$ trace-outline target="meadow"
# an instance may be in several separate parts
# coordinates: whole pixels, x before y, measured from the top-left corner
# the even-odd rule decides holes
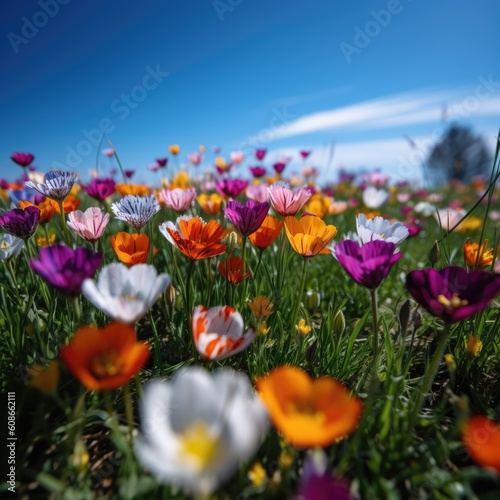
[[[395,183],[378,171],[355,176],[342,171],[334,184],[321,185],[305,151],[296,152],[302,163],[300,174],[288,174],[287,161],[268,164],[265,150],[256,150],[252,159],[235,152],[230,159],[217,156],[208,175],[198,168],[208,154],[203,148],[189,155],[189,168],[180,167],[180,148],[175,145],[151,166],[158,180],[154,185],[134,183],[134,172],[123,169],[116,150],[107,150],[112,171],[101,166],[87,181],[71,171],[30,171],[34,156],[25,152],[12,154],[22,179],[0,181],[0,343],[2,391],[8,403],[5,428],[8,456],[3,462],[15,467],[0,491],[26,498],[306,498],[444,499],[497,498],[500,493],[500,375],[498,223],[500,219],[498,150],[490,177],[425,189],[406,182]]]

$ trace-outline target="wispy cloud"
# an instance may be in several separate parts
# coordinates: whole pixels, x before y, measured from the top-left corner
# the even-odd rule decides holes
[[[274,139],[279,139],[322,131],[339,129],[346,130],[359,130],[387,128],[426,123],[435,123],[440,121],[445,107],[448,119],[463,119],[472,116],[485,116],[498,114],[500,110],[500,96],[489,95],[477,98],[474,91],[467,93],[462,88],[446,91],[421,91],[412,93],[400,94],[367,101],[343,107],[317,112],[300,117],[289,123],[278,128],[274,132]]]

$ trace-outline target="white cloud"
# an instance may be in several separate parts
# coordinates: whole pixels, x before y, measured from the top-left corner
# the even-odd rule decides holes
[[[423,91],[396,95],[362,102],[357,104],[314,113],[303,116],[274,130],[273,139],[279,139],[321,131],[339,129],[346,130],[380,129],[422,123],[438,123],[441,119],[444,105],[449,119],[458,120],[478,116],[494,115],[500,113],[500,96],[495,96],[491,93],[485,96],[479,95],[474,91],[468,93],[463,90],[456,89],[448,91]]]

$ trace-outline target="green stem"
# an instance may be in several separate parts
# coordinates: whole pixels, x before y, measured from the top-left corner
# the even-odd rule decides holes
[[[437,346],[432,358],[429,366],[426,370],[425,375],[416,393],[416,398],[412,407],[410,416],[407,436],[410,436],[415,426],[420,411],[423,405],[424,401],[430,390],[440,362],[442,358],[444,350],[451,328],[451,323],[445,323],[443,330],[439,333]]]
[[[68,230],[65,216],[64,205],[64,201],[60,199],[59,204],[60,210],[61,220],[63,231],[65,241],[68,246],[71,246],[71,242]]]
[[[188,267],[186,282],[186,289],[185,291],[186,295],[185,299],[186,305],[186,313],[188,324],[191,325],[192,308],[191,295],[191,279],[193,272],[194,265],[195,261],[194,260],[190,260]],[[191,331],[191,327],[189,326],[189,331]]]
[[[308,258],[304,257],[300,286],[299,287],[296,305],[294,310],[291,316],[291,320],[290,327],[293,333],[296,324],[299,311],[302,297],[305,285],[307,270]]]
[[[156,367],[160,367],[161,363],[161,354],[159,337],[155,322],[154,321],[153,316],[151,310],[149,312],[149,316],[154,335],[154,366]]]
[[[124,400],[126,416],[130,439],[132,439],[133,432],[134,428],[134,420],[132,400],[130,391],[130,387],[129,382],[123,386],[124,392]]]
[[[243,274],[245,274],[247,270],[246,259],[246,245],[247,237],[243,235],[242,242],[242,250],[243,270]],[[244,309],[243,308],[245,304],[247,288],[247,283],[248,279],[244,279],[243,282],[243,287],[242,294],[240,300],[240,309]]]
[[[372,336],[374,361],[374,365],[378,372],[379,349],[378,342],[379,333],[378,328],[378,298],[377,289],[372,289],[374,290],[370,290],[371,297],[372,315],[372,321],[373,329]]]

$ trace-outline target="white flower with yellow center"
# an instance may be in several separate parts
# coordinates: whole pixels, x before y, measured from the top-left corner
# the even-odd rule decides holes
[[[142,423],[142,434],[135,444],[135,453],[142,466],[164,483],[175,485],[190,495],[209,495],[237,471],[241,463],[250,459],[256,452],[269,426],[267,413],[261,401],[252,395],[249,380],[244,374],[225,368],[211,374],[201,367],[182,368],[169,382],[154,380],[146,384],[143,397],[140,404],[140,412]]]
[[[382,239],[388,242],[398,245],[409,236],[409,232],[402,222],[396,222],[392,224],[389,220],[382,218],[384,217],[377,216],[372,219],[367,219],[365,214],[359,213],[356,219],[357,232],[360,242],[363,244],[373,240],[378,240]]]
[[[0,260],[6,260],[12,257],[17,257],[21,251],[24,247],[24,242],[22,239],[6,233],[0,237]]]
[[[97,282],[91,279],[83,280],[82,291],[89,301],[115,320],[128,324],[133,324],[143,317],[169,285],[171,280],[169,275],[165,273],[158,274],[154,266],[145,264],[137,264],[129,268],[121,263],[110,263],[100,271]]]

